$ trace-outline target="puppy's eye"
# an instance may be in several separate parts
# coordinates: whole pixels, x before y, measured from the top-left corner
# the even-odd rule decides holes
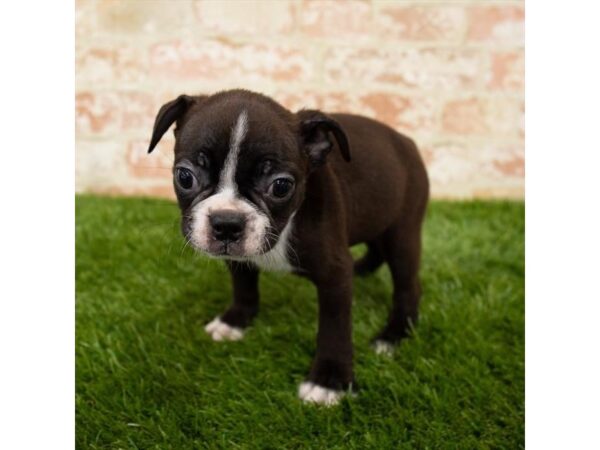
[[[193,188],[196,182],[196,178],[190,170],[185,168],[177,168],[176,172],[176,176],[177,182],[180,187],[185,190],[189,190]]]
[[[209,160],[207,156],[204,152],[200,152],[198,156],[198,164],[201,168],[206,169],[209,167]]]
[[[273,197],[280,199],[284,198],[289,195],[294,185],[293,181],[287,178],[276,178],[270,187],[269,192]]]

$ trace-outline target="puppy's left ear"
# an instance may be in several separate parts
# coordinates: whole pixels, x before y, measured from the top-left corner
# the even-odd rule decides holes
[[[334,136],[343,158],[347,161],[351,161],[349,146],[347,138],[339,123],[330,117],[317,110],[301,110],[297,114],[300,120],[300,137],[301,143],[309,158],[313,167],[324,165],[327,155],[333,147],[333,143],[330,137],[330,132]]]
[[[191,96],[183,94],[171,101],[163,105],[160,109],[155,120],[153,131],[148,150],[148,153],[151,153],[164,134],[174,122],[180,119],[194,102],[206,98],[203,96]]]

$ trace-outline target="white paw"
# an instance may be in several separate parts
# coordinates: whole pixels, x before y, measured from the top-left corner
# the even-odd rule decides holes
[[[383,340],[376,340],[373,345],[374,350],[376,354],[390,357],[392,356],[394,352],[394,348],[393,344]]]
[[[204,327],[205,331],[211,336],[214,341],[234,341],[242,339],[244,333],[242,329],[235,327],[233,327],[221,321],[219,317],[217,317]]]
[[[327,406],[332,406],[337,404],[343,396],[344,392],[329,389],[310,382],[304,382],[300,384],[298,392],[299,398],[305,402],[319,404]]]

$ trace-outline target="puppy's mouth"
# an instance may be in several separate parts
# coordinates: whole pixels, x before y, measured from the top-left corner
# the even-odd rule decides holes
[[[213,258],[224,258],[222,259],[247,257],[252,256],[246,252],[243,246],[240,242],[222,241],[215,241],[209,242],[205,245],[200,245],[192,238],[188,237],[187,240],[191,247],[200,253]]]
[[[208,245],[210,246],[205,250],[200,250],[212,256],[224,258],[231,257],[239,257],[252,256],[245,253],[243,246],[239,242],[233,241],[217,241]]]
[[[218,240],[211,236],[206,236],[201,239],[194,238],[194,234],[186,234],[185,239],[192,248],[201,253],[213,258],[239,260],[254,257],[263,254],[270,250],[273,244],[270,239],[265,237],[261,243],[257,245],[248,245],[247,238],[236,240]]]

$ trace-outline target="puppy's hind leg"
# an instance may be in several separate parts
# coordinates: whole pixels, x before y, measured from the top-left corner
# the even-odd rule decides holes
[[[385,259],[389,266],[393,281],[393,304],[385,327],[374,340],[374,348],[377,353],[390,354],[393,350],[393,346],[403,338],[409,335],[411,327],[416,324],[418,317],[418,309],[421,292],[420,282],[418,277],[421,249],[421,225],[409,226],[404,222],[391,227],[384,233],[382,246]]]
[[[377,242],[373,241],[367,243],[368,249],[365,255],[358,260],[354,264],[354,274],[358,276],[365,276],[372,273],[376,270],[383,264],[384,260],[384,256]]]

